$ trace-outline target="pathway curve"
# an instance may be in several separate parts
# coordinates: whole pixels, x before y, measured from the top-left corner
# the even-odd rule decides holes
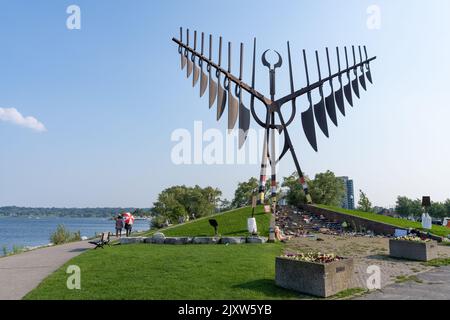
[[[94,246],[85,241],[39,249],[7,257],[0,258],[0,300],[17,300],[21,299],[29,292],[35,288],[47,277],[71,259],[77,256],[83,252],[94,247]]]
[[[357,299],[355,300],[450,300],[450,266],[438,268],[418,275],[416,281],[411,281],[390,285],[377,292],[371,293]]]

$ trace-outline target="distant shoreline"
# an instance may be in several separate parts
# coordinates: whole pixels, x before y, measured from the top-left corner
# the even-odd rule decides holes
[[[41,217],[80,218],[110,218],[124,212],[129,212],[133,213],[135,217],[150,217],[152,212],[151,208],[115,208],[111,207],[97,208],[53,208],[31,207],[4,206],[0,208],[0,217]]]

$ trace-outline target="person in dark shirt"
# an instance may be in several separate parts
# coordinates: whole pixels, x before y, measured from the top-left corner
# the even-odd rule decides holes
[[[126,237],[129,237],[131,235],[132,229],[132,224],[128,223],[125,223]]]
[[[116,231],[116,237],[119,238],[120,238],[122,233],[122,229],[124,228],[124,224],[122,216],[119,215],[115,220],[116,220],[116,227],[115,225]]]

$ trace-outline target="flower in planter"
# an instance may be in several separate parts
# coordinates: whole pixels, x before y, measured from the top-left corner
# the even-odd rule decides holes
[[[328,254],[310,252],[308,253],[304,253],[294,254],[290,253],[283,256],[283,258],[286,258],[294,260],[307,262],[316,263],[325,263],[323,264],[344,260],[344,258],[340,257],[333,253],[329,254]]]
[[[397,240],[405,241],[416,242],[423,242],[421,243],[431,242],[431,239],[423,239],[419,237],[415,236],[404,236],[402,237],[398,237],[394,239]]]

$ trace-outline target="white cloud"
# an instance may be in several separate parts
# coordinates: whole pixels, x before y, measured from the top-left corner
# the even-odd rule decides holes
[[[47,131],[47,130],[43,123],[42,123],[32,116],[24,117],[17,109],[13,108],[0,108],[0,121],[10,122],[14,124],[28,128],[34,130],[38,132],[43,132]]]

